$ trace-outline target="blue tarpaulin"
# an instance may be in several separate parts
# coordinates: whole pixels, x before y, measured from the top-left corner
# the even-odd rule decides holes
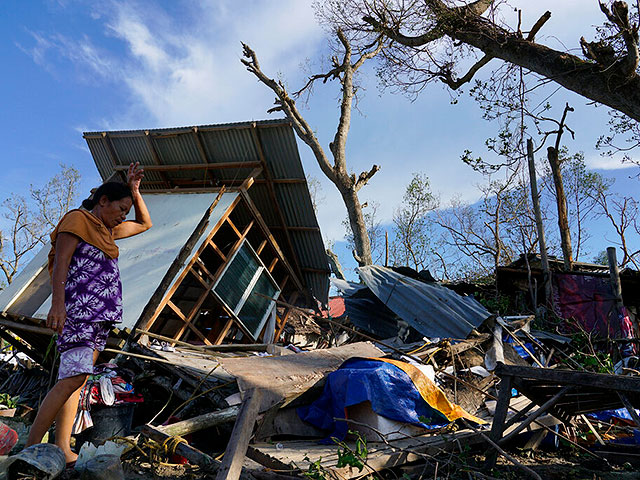
[[[439,428],[451,423],[443,414],[428,405],[408,375],[394,365],[380,361],[355,358],[346,361],[341,368],[328,375],[322,395],[312,405],[297,409],[302,420],[328,432],[329,436],[344,439],[348,429],[347,422],[332,420],[336,418],[346,418],[346,408],[369,400],[374,412],[392,420],[408,423],[430,429]],[[421,418],[427,422],[420,422]]]

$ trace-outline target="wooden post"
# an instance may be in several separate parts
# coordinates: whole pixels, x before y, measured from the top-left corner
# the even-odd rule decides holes
[[[498,398],[494,415],[491,431],[489,437],[494,443],[498,443],[502,436],[504,429],[504,424],[509,406],[511,397],[511,390],[512,378],[509,374],[501,377],[499,388]],[[497,460],[498,452],[493,449],[486,455],[485,467],[489,470],[493,469]]]
[[[621,285],[620,281],[616,255],[616,247],[607,247],[607,254],[609,266],[611,286],[616,299],[616,304],[618,308],[623,307],[623,302],[622,298]]]
[[[540,208],[539,195],[537,185],[537,181],[533,148],[533,143],[531,139],[527,139],[527,151],[531,193],[534,210],[539,243],[543,274],[543,279],[545,295],[545,301],[547,306],[551,306],[552,298],[551,278],[547,252],[546,243]]]
[[[237,480],[241,475],[243,463],[261,402],[262,396],[262,391],[258,389],[252,389],[247,392],[235,424],[220,467],[216,476],[216,480]]]
[[[156,430],[170,436],[181,436],[232,421],[236,419],[240,410],[240,406],[233,406],[228,408],[208,413],[168,425],[155,427]]]
[[[385,231],[385,262],[384,266],[387,267],[388,267],[389,254],[389,248],[388,231]]]

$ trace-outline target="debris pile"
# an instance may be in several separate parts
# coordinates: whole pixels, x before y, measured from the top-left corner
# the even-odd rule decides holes
[[[640,463],[640,371],[635,274],[609,275],[601,265],[554,276],[553,298],[544,298],[544,279],[533,258],[498,270],[495,288],[440,284],[426,272],[372,265],[358,268],[360,283],[330,279],[339,295],[329,298],[328,264],[290,124],[278,121],[212,126],[84,134],[103,180],[125,172],[130,158],[140,159],[148,172],[141,186],[155,226],[151,232],[120,241],[124,318],[113,332],[81,397],[73,445],[80,457],[74,469],[66,469],[53,442],[24,448],[30,422],[56,375],[56,354],[52,331],[44,327],[51,292],[44,248],[0,295],[0,478],[176,478],[188,474],[195,478],[237,479],[464,478],[559,478],[563,466],[589,479],[636,469]]]

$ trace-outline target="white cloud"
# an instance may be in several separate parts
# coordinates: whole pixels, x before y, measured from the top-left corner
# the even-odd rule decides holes
[[[588,168],[592,169],[603,170],[618,170],[632,168],[638,168],[637,165],[627,162],[622,162],[621,156],[604,156],[598,155],[596,156],[591,156],[586,158],[585,162]]]
[[[274,77],[279,69],[296,74],[298,58],[313,54],[322,35],[308,3],[291,0],[277,3],[256,3],[251,15],[245,16],[230,2],[209,2],[189,11],[190,21],[172,22],[168,15],[153,9],[153,15],[131,3],[116,3],[114,14],[107,22],[108,33],[125,42],[127,54],[117,61],[122,79],[129,90],[133,104],[116,122],[124,124],[121,128],[140,127],[139,122],[146,117],[154,125],[167,125],[225,122],[264,117],[272,96],[264,86],[256,87],[256,80],[240,63],[242,41],[250,42],[257,52],[265,71]]]

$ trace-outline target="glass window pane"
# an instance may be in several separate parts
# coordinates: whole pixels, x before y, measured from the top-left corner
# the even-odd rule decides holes
[[[243,244],[216,286],[214,290],[231,309],[235,311],[236,308],[259,266],[258,262],[245,244]]]
[[[259,330],[262,328],[261,322],[272,302],[269,298],[274,298],[278,290],[267,275],[266,271],[263,271],[257,281],[252,291],[240,311],[238,316],[247,329],[256,337],[260,334]],[[268,297],[267,299],[264,296],[253,294],[257,292]]]

